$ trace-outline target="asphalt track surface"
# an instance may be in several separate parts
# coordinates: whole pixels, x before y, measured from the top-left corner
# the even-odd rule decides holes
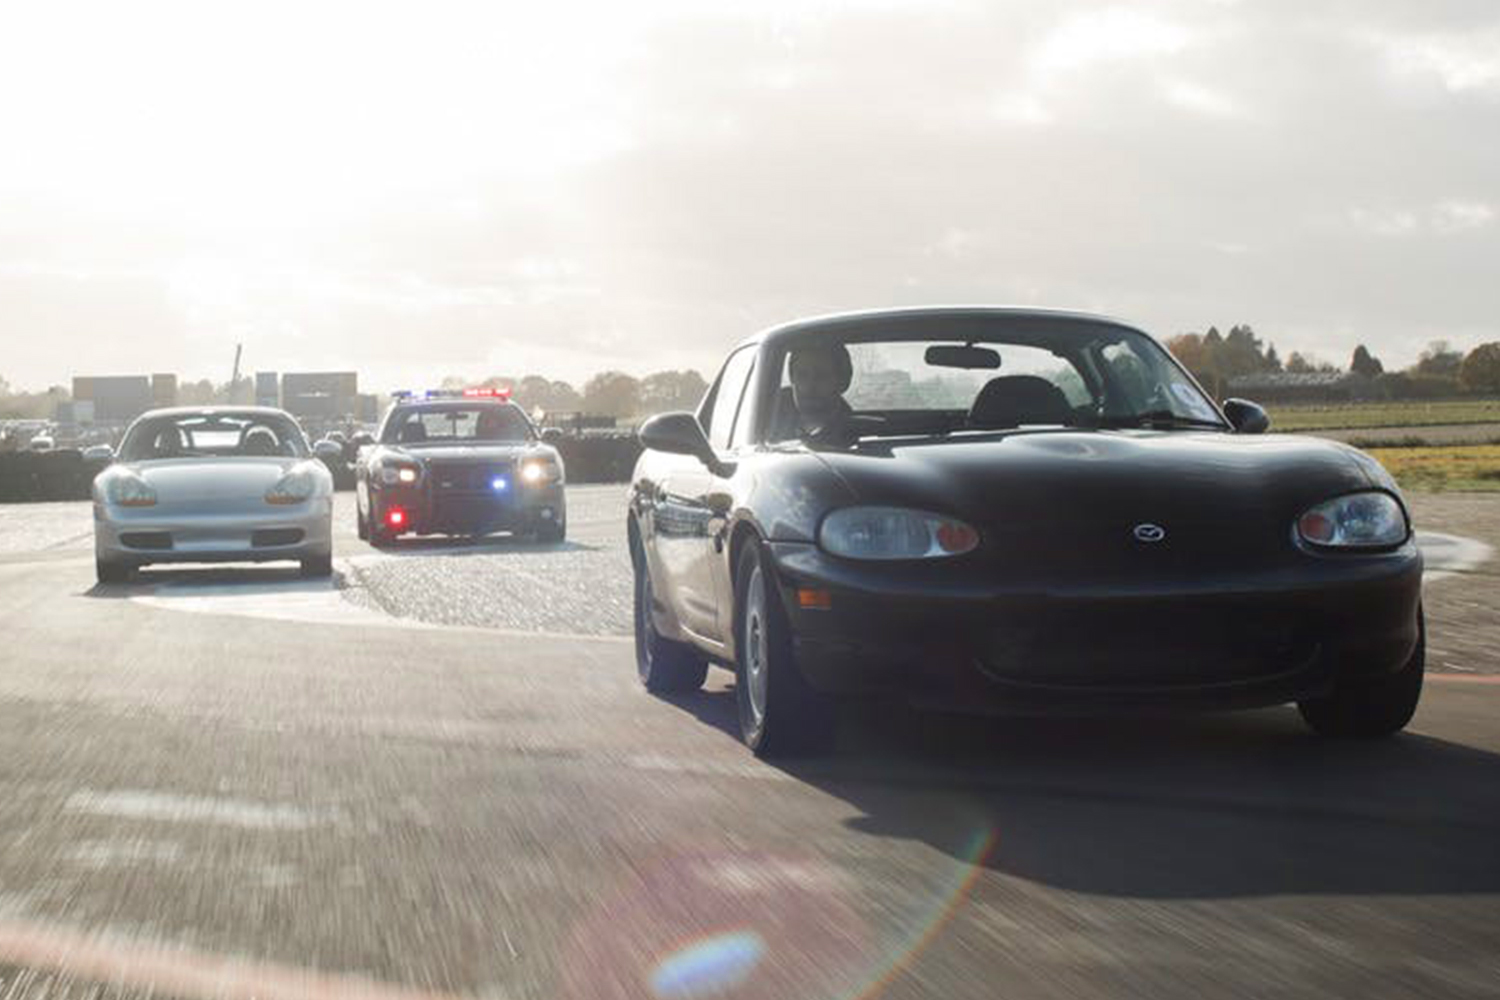
[[[131,586],[95,587],[86,504],[0,508],[0,998],[166,995],[194,998],[619,997],[1497,997],[1500,987],[1500,651],[1469,636],[1493,625],[1496,567],[1482,547],[1439,536],[1425,540],[1439,561],[1426,598],[1443,655],[1409,733],[1381,744],[1333,743],[1307,735],[1292,710],[1168,720],[952,720],[887,709],[845,716],[833,757],[777,767],[754,761],[732,736],[732,677],[716,669],[703,693],[666,702],[639,690],[627,639],[620,487],[574,490],[570,543],[555,548],[500,541],[450,548],[421,543],[378,554],[354,539],[345,507],[337,531],[339,587],[305,583],[284,567],[150,569]],[[1500,506],[1491,498],[1431,508],[1440,531],[1495,543]]]

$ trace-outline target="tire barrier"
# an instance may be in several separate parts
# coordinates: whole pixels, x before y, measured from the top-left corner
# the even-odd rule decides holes
[[[80,451],[73,449],[60,449],[47,452],[0,452],[0,502],[34,502],[89,499],[92,480],[108,463],[100,461],[85,461]]]
[[[0,452],[0,503],[88,500],[93,479],[108,465],[105,461],[85,461],[80,451],[71,448],[47,452]],[[585,434],[564,437],[555,443],[564,461],[568,482],[578,484],[627,482],[642,448],[634,434],[614,434]],[[338,490],[352,490],[354,483],[353,467],[345,463],[328,463]]]
[[[590,434],[564,437],[555,444],[563,460],[568,483],[622,483],[629,480],[642,449],[638,439],[633,433],[600,435]]]

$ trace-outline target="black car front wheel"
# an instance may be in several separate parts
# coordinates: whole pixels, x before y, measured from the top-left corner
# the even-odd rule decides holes
[[[740,555],[736,576],[736,696],[742,739],[758,757],[773,757],[813,753],[826,748],[832,733],[832,707],[829,699],[809,685],[794,659],[790,624],[759,546],[749,543]]]
[[[1395,673],[1340,685],[1330,696],[1298,702],[1298,708],[1306,723],[1320,735],[1345,738],[1379,738],[1389,736],[1403,729],[1413,716],[1419,701],[1423,683],[1425,664],[1425,623],[1419,610],[1419,632],[1417,644],[1407,663]]]
[[[359,539],[364,541],[368,541],[370,537],[370,526],[369,521],[364,512],[360,508],[356,499],[356,532]]]
[[[661,636],[657,630],[652,610],[654,598],[650,573],[642,554],[635,561],[634,616],[635,647],[638,673],[646,689],[655,694],[697,691],[706,679],[708,665],[706,659],[690,646]]]

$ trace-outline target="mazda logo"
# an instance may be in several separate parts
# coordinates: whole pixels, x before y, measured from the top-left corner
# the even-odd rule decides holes
[[[1137,541],[1148,543],[1154,543],[1162,541],[1166,534],[1165,529],[1158,525],[1150,523],[1140,523],[1133,528],[1133,535]]]

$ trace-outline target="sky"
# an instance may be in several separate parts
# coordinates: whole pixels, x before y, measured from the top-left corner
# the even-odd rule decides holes
[[[448,376],[542,373],[576,382],[599,370],[715,369],[732,343],[771,323],[845,309],[947,302],[1025,304],[1100,311],[1132,320],[1160,336],[1246,322],[1267,340],[1341,364],[1363,342],[1390,367],[1408,365],[1435,338],[1462,348],[1500,337],[1500,5],[1491,0],[1195,0],[1112,4],[1041,0],[828,2],[677,0],[522,3],[49,3],[0,6],[0,378],[33,389],[81,375],[165,371],[226,381],[239,342],[245,371],[359,369],[364,389],[423,387]]]

